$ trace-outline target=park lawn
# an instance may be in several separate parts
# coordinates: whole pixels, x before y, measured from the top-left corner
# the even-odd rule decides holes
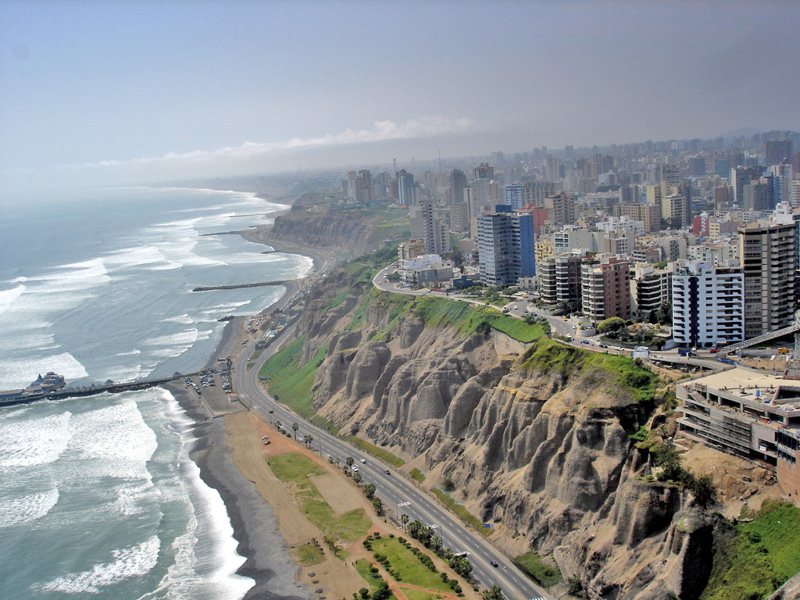
[[[450,586],[442,581],[439,573],[433,573],[407,548],[395,538],[382,538],[372,540],[372,552],[387,556],[394,570],[400,575],[403,583],[414,585],[448,593],[452,593]]]
[[[308,543],[297,547],[297,550],[299,558],[299,562],[304,565],[312,565],[320,563],[324,561],[324,553],[321,547],[312,543]]]
[[[415,589],[411,588],[402,587],[401,584],[403,594],[407,597],[408,600],[436,600],[442,598],[441,594],[438,594]]]
[[[373,575],[370,570],[371,563],[365,559],[359,559],[354,562],[354,566],[361,577],[368,584],[371,596],[377,589],[381,578],[379,574],[374,576]],[[388,600],[397,600],[393,593]]]
[[[325,501],[308,476],[324,474],[323,470],[311,460],[299,453],[288,453],[270,457],[270,467],[278,478],[287,483],[295,483],[294,497],[298,500],[301,512],[317,527],[326,534],[352,543],[367,534],[371,526],[371,522],[362,508],[338,515]]]

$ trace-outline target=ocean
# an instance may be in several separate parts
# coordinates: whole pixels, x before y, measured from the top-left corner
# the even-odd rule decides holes
[[[285,290],[279,286],[192,293],[193,288],[303,277],[312,266],[309,258],[276,252],[227,232],[270,222],[269,214],[285,207],[245,193],[175,188],[116,188],[7,202],[0,223],[0,390],[24,387],[49,370],[61,373],[72,386],[194,371],[205,365],[220,338],[226,316],[255,313],[277,300]],[[192,445],[192,423],[168,391],[152,389],[0,408],[0,597],[29,598],[87,597],[128,599],[233,599],[243,597],[254,581],[234,574],[243,562],[220,494],[203,483],[189,455]]]

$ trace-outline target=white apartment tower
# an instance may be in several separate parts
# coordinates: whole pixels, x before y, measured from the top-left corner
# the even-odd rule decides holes
[[[709,347],[744,340],[745,322],[744,291],[744,275],[741,267],[712,267],[708,262],[690,261],[685,268],[672,275],[673,339],[679,344],[686,347]]]

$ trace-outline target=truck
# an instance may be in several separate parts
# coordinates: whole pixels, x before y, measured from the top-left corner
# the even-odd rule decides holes
[[[681,356],[689,357],[694,356],[694,352],[690,349],[685,348],[681,348],[679,349],[678,350],[678,354]]]

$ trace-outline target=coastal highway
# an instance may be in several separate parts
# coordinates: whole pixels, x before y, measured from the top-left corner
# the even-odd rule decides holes
[[[267,395],[259,384],[258,373],[262,365],[294,330],[295,323],[284,329],[256,361],[248,372],[246,366],[256,347],[252,345],[245,347],[233,366],[233,378],[235,389],[243,400],[270,421],[278,421],[292,434],[291,425],[296,422],[299,426],[296,435],[299,441],[307,434],[313,437],[312,448],[345,464],[346,457],[350,456],[354,458],[364,483],[372,483],[376,488],[376,495],[382,499],[387,513],[393,513],[396,520],[404,513],[426,525],[435,526],[437,534],[443,538],[444,544],[455,552],[468,552],[475,579],[485,587],[500,586],[508,600],[551,599],[516,568],[509,560],[478,533],[473,532],[434,499],[388,465],[340,439],[310,424]]]

